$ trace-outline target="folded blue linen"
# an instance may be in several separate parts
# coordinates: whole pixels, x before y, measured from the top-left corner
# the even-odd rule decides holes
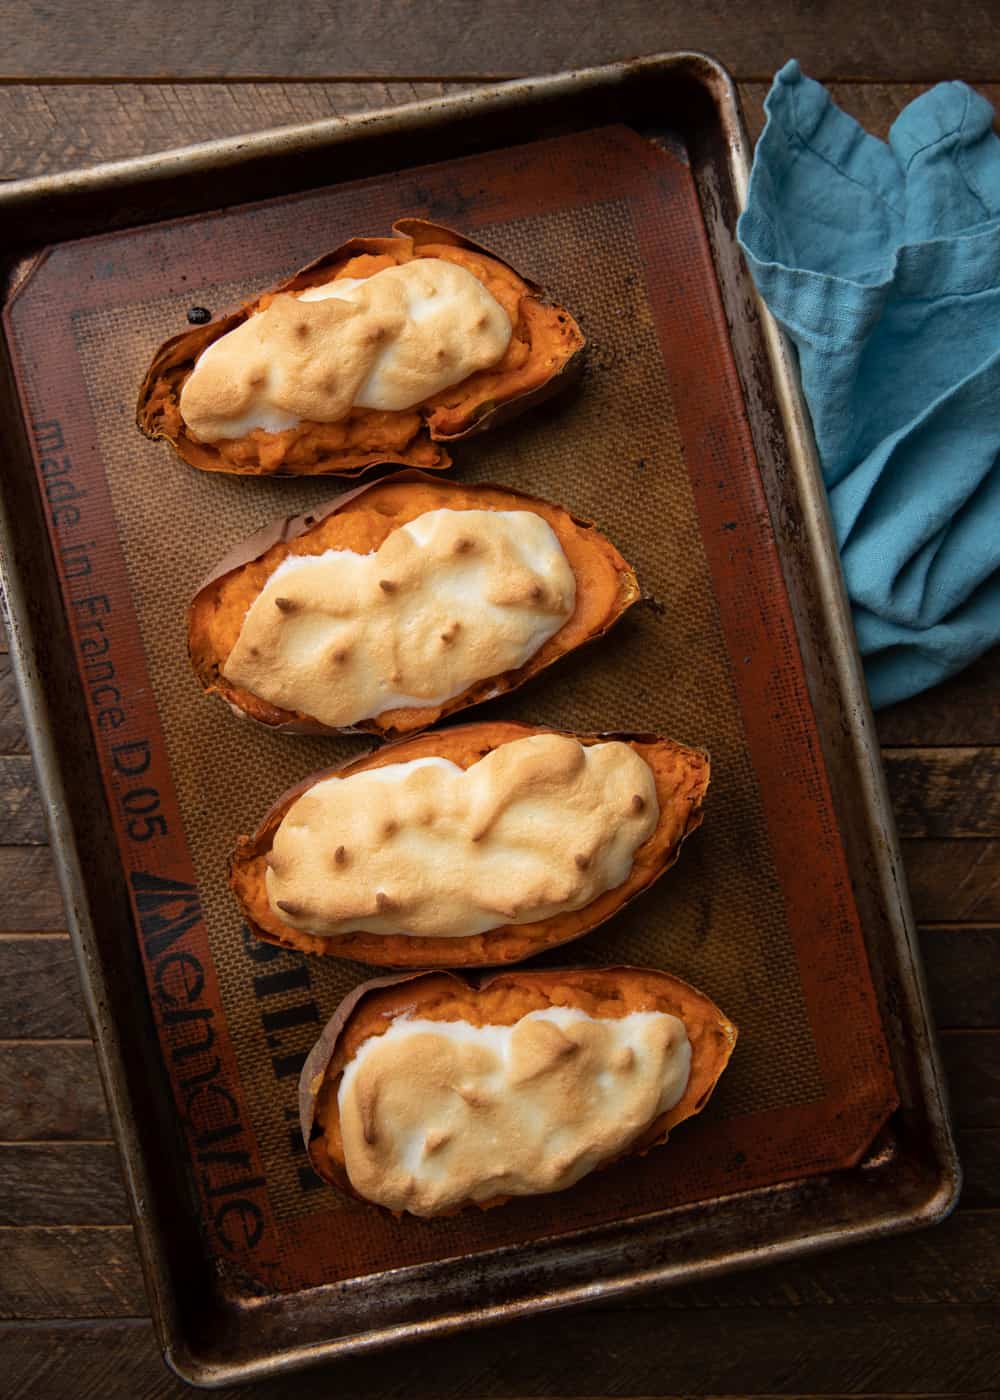
[[[770,309],[796,346],[805,395],[809,404],[872,703],[876,708],[906,698],[951,675],[1000,640],[1000,153],[990,104],[962,82],[941,83],[906,107],[892,127],[887,144],[869,135],[791,61],[779,71],[765,104],[767,124],[757,145],[746,207],[737,232],[757,286]]]

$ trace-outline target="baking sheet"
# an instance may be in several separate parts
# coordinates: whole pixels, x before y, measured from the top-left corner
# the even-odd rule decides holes
[[[570,1243],[598,1225],[663,1216],[681,1206],[802,1178],[857,1162],[896,1103],[896,1091],[798,641],[691,169],[682,146],[613,125],[278,201],[55,247],[21,284],[7,318],[77,650],[132,899],[152,1007],[200,1204],[204,1245],[236,1303],[317,1284],[565,1236]],[[308,771],[359,750],[353,742],[282,737],[252,729],[201,695],[184,662],[183,609],[199,578],[225,549],[272,515],[306,508],[330,493],[330,484],[203,477],[131,427],[135,388],[158,340],[182,327],[188,304],[220,310],[349,235],[384,232],[398,214],[420,214],[459,226],[540,280],[578,315],[590,340],[586,379],[577,393],[454,453],[462,479],[495,479],[549,496],[598,521],[637,568],[648,597],[608,639],[511,698],[475,712],[579,727],[660,729],[712,749],[715,771],[706,824],[659,887],[571,950],[582,962],[651,961],[699,983],[741,1026],[740,1048],[708,1113],[642,1162],[614,1168],[564,1194],[446,1222],[392,1222],[317,1185],[295,1136],[295,1074],[320,1022],[366,969],[258,945],[244,935],[223,887],[222,862],[237,832],[251,829],[274,795]]]

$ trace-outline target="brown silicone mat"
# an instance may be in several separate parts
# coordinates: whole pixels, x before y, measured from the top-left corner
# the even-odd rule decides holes
[[[895,1091],[771,530],[693,184],[683,159],[619,126],[356,184],[55,247],[13,301],[8,320],[81,668],[133,900],[162,1050],[185,1129],[210,1253],[238,1263],[245,1285],[286,1289],[547,1237],[854,1163],[895,1105]],[[661,1150],[588,1179],[567,1193],[438,1222],[395,1221],[324,1188],[307,1169],[296,1123],[296,1073],[324,1018],[368,969],[332,959],[305,959],[248,938],[225,888],[225,859],[237,833],[251,830],[276,794],[311,770],[361,751],[362,742],[270,735],[203,697],[186,665],[184,609],[198,582],[223,552],[272,516],[306,509],[338,490],[336,482],[259,481],[196,473],[132,424],[138,383],[157,344],[183,327],[192,303],[220,311],[354,234],[384,234],[400,214],[429,216],[469,233],[539,280],[578,315],[590,342],[582,387],[504,429],[455,447],[456,474],[526,488],[596,520],[637,568],[647,598],[597,647],[564,662],[515,696],[462,716],[514,718],[583,730],[654,729],[709,748],[714,764],[706,821],[667,878],[607,926],[540,962],[637,962],[667,968],[702,986],[741,1027],[741,1042],[709,1110]]]

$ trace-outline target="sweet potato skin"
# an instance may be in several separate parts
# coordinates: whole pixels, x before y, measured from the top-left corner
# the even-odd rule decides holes
[[[629,743],[650,766],[654,774],[661,815],[653,835],[638,849],[628,880],[581,908],[528,924],[510,924],[470,937],[414,937],[354,932],[321,938],[281,922],[269,907],[264,884],[265,859],[277,829],[292,803],[316,782],[335,776],[345,777],[364,770],[433,755],[447,758],[465,769],[503,743],[537,734],[566,732],[549,727],[497,721],[456,726],[391,743],[341,767],[312,774],[278,798],[253,836],[240,836],[229,862],[229,883],[250,932],[265,941],[322,956],[339,956],[385,967],[406,968],[482,967],[515,963],[586,934],[611,917],[675,863],[684,840],[702,823],[702,804],[710,779],[710,759],[704,751],[687,747],[668,738],[646,734],[573,735],[584,745],[615,739]]]
[[[673,1127],[704,1109],[735,1048],[739,1030],[705,994],[666,972],[623,965],[604,968],[573,968],[539,971],[518,968],[472,978],[449,972],[429,972],[374,979],[358,986],[345,998],[327,1023],[303,1066],[299,1086],[300,1127],[312,1167],[321,1178],[352,1197],[374,1205],[352,1188],[342,1155],[337,1153],[337,1090],[342,1070],[366,1038],[387,1028],[395,1013],[428,1019],[479,1019],[481,1004],[491,1024],[510,1024],[528,1011],[549,1005],[577,1006],[592,1015],[615,1017],[637,1010],[663,1010],[683,1020],[692,1046],[691,1074],[684,1094],[675,1106],[659,1117],[613,1161],[643,1154],[666,1141]],[[501,1196],[486,1202],[467,1204],[488,1210],[512,1198]],[[332,1124],[335,1151],[328,1149]]]
[[[570,313],[548,299],[543,289],[497,255],[456,231],[417,218],[402,218],[393,224],[393,238],[354,238],[318,258],[272,288],[221,318],[167,339],[156,352],[140,388],[136,412],[137,427],[148,438],[167,441],[180,458],[197,469],[240,475],[329,475],[355,479],[388,464],[443,472],[453,464],[445,445],[505,422],[571,384],[581,371],[585,338]],[[319,445],[317,460],[267,460],[263,447],[256,460],[234,461],[212,444],[193,439],[180,418],[178,402],[183,383],[201,352],[278,294],[301,291],[329,280],[336,271],[354,258],[393,260],[449,254],[449,249],[488,260],[523,289],[523,313],[533,335],[552,335],[555,348],[547,365],[540,365],[528,388],[483,387],[495,373],[482,371],[416,408],[392,415],[357,409],[340,425],[312,425]],[[343,439],[323,445],[323,437]],[[389,443],[376,441],[385,435],[395,440]],[[464,388],[468,399],[455,395]]]
[[[603,636],[641,596],[637,576],[615,547],[592,523],[550,502],[497,484],[461,485],[412,470],[400,472],[346,492],[302,515],[274,521],[229,552],[202,583],[188,609],[188,653],[194,671],[206,693],[219,695],[233,710],[275,730],[296,733],[369,733],[381,738],[396,738],[425,729],[445,716],[518,688],[568,653]],[[270,575],[289,554],[311,554],[339,545],[363,552],[378,547],[391,532],[425,511],[440,509],[533,509],[552,526],[577,577],[577,603],[566,623],[521,668],[477,681],[441,705],[390,710],[346,728],[332,728],[304,713],[282,709],[229,682],[221,672],[247,609]]]

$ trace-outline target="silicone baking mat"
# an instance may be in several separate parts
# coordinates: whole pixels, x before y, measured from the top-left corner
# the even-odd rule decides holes
[[[692,179],[681,154],[647,142],[625,127],[608,127],[296,197],[57,246],[41,261],[11,304],[9,326],[78,657],[132,898],[154,1016],[187,1143],[209,1253],[237,1265],[246,1288],[286,1289],[527,1242],[856,1162],[897,1101],[782,578]],[[362,965],[299,956],[255,941],[243,930],[225,885],[225,856],[283,789],[310,771],[362,751],[365,742],[271,735],[203,696],[186,664],[185,612],[190,596],[219,555],[271,517],[306,510],[338,490],[336,482],[244,479],[197,473],[133,427],[137,387],[159,341],[183,328],[191,304],[220,312],[354,234],[383,234],[404,213],[448,223],[496,250],[574,311],[590,341],[582,385],[505,428],[455,447],[456,475],[522,487],[596,520],[637,569],[646,597],[608,637],[516,694],[461,718],[510,717],[585,731],[653,729],[710,749],[714,768],[705,821],[667,877],[614,920],[544,962],[644,963],[674,971],[706,990],[741,1027],[740,1044],[710,1108],[662,1149],[592,1176],[567,1192],[435,1222],[399,1221],[341,1197],[311,1175],[297,1129],[296,1085],[304,1055],[343,993],[370,974]]]

